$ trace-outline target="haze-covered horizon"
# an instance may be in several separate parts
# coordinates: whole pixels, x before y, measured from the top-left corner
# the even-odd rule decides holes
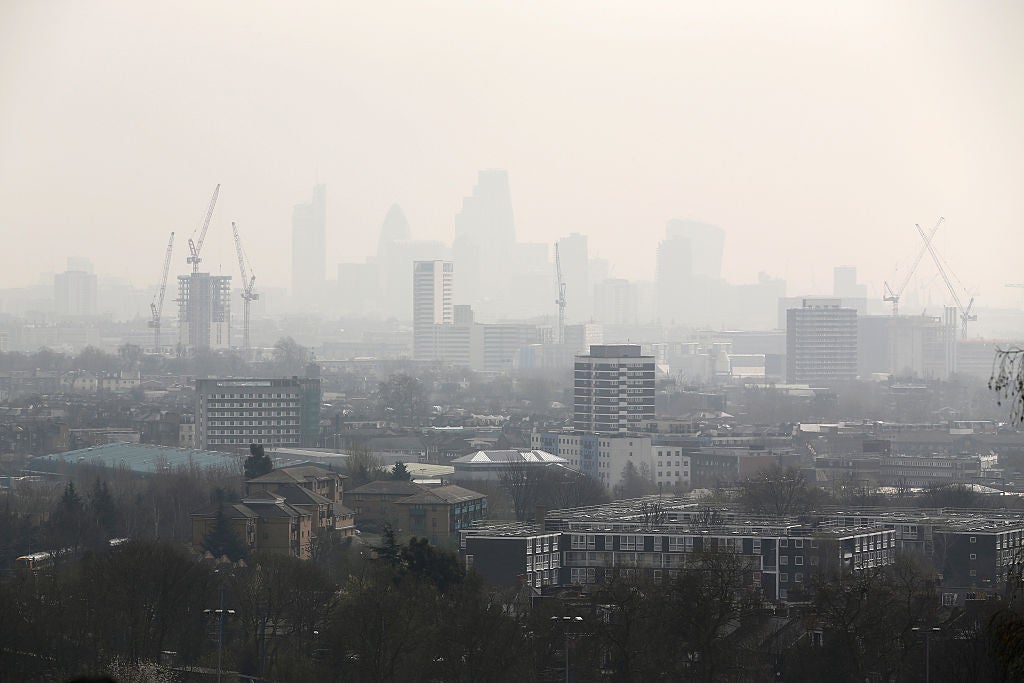
[[[1015,3],[689,3],[300,3],[180,3],[166,7],[99,1],[93,3],[8,3],[0,8],[0,230],[14,254],[0,278],[0,288],[31,284],[44,272],[62,271],[68,256],[91,258],[96,271],[147,286],[157,282],[168,232],[178,232],[172,274],[185,272],[185,242],[200,222],[215,183],[223,185],[204,260],[210,271],[237,274],[229,221],[237,220],[251,261],[263,287],[287,287],[291,279],[292,206],[309,199],[314,182],[327,184],[327,274],[333,278],[338,262],[360,262],[375,251],[380,225],[393,202],[402,206],[415,238],[452,242],[455,216],[483,168],[508,169],[518,241],[551,243],[573,232],[588,234],[592,254],[610,260],[614,276],[652,280],[656,247],[670,218],[710,222],[727,231],[722,275],[732,283],[753,282],[759,271],[787,279],[790,294],[829,291],[833,265],[855,264],[872,297],[910,261],[921,243],[913,224],[927,228],[944,215],[935,245],[983,306],[1019,304],[1017,264],[1000,254],[1023,247],[1024,47],[1013,36],[1024,21],[1024,8]]]

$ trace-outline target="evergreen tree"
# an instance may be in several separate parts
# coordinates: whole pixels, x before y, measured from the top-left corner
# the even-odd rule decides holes
[[[404,481],[408,481],[411,479],[411,475],[405,464],[401,462],[397,462],[394,466],[391,476],[392,480]]]
[[[224,513],[224,506],[222,502],[218,507],[218,510],[214,525],[204,537],[202,548],[216,557],[227,556],[230,560],[236,561],[247,555],[248,550],[243,541],[232,527],[230,521]]]
[[[116,535],[117,521],[117,507],[106,482],[101,480],[97,476],[89,500],[90,510],[100,529],[107,538]]]
[[[86,512],[86,507],[73,482],[68,482],[62,495],[47,524],[47,541],[50,550],[75,554],[84,546],[96,541],[98,530],[94,521]]]
[[[250,445],[250,455],[244,462],[244,474],[247,479],[252,479],[267,474],[273,470],[273,463],[271,457],[265,454],[265,449],[263,445],[254,443]]]

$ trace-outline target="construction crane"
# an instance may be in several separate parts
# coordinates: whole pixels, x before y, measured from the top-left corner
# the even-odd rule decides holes
[[[559,253],[558,244],[555,242],[555,260],[558,291],[558,297],[555,302],[558,306],[558,317],[557,340],[560,345],[565,343],[565,319],[566,299],[565,297],[566,285],[563,278]]]
[[[148,325],[154,329],[154,353],[160,353],[160,325],[163,304],[166,288],[173,247],[175,233],[172,231],[167,245],[160,283],[159,289],[151,305],[151,319]]]
[[[935,249],[930,239],[919,225],[915,225],[924,242],[949,292],[955,303],[960,315],[961,323],[961,333],[963,337],[967,336],[968,323],[977,320],[977,315],[971,313],[974,301],[973,295],[965,308],[960,297],[952,283],[942,260]]]
[[[898,304],[902,294],[909,282],[925,253],[928,249],[935,234],[944,220],[941,216],[925,239],[925,243],[921,248],[898,289],[894,291],[888,283],[884,281],[884,290],[883,301],[891,302],[893,306],[893,316],[898,316]]]
[[[190,252],[187,258],[187,263],[192,264],[192,273],[198,273],[201,260],[200,254],[204,243],[213,213],[219,194],[220,184],[217,184],[210,202],[201,230],[199,237],[198,242],[194,242],[191,236],[188,241],[189,251]]]
[[[258,293],[254,293],[255,275],[252,271],[250,263],[242,245],[236,223],[232,222],[233,235],[237,253],[242,285],[241,295],[244,302],[243,307],[243,351],[248,353],[250,349],[250,302],[260,299]]]

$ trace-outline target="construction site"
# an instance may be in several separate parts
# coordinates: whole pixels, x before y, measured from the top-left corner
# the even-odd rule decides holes
[[[192,272],[177,277],[177,304],[178,312],[177,339],[174,345],[168,345],[168,340],[161,337],[162,314],[174,244],[174,232],[170,234],[165,254],[159,288],[150,306],[151,314],[149,325],[153,330],[153,351],[159,354],[172,352],[187,353],[208,350],[228,349],[232,347],[231,323],[231,276],[215,275],[201,270],[202,253],[220,191],[218,183],[209,204],[198,237],[189,237],[188,242],[189,253],[185,260]],[[241,294],[244,304],[243,337],[243,350],[248,352],[250,348],[249,325],[250,302],[260,299],[255,290],[255,276],[244,250],[236,223],[232,222],[233,241],[237,254],[242,286]]]

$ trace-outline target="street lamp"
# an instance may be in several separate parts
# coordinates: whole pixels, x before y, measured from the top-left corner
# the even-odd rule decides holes
[[[220,605],[219,609],[207,609],[203,610],[204,614],[216,614],[218,617],[218,646],[217,669],[217,682],[220,683],[222,679],[222,660],[223,638],[224,621],[225,615],[235,616],[236,611],[232,609],[224,609],[224,587],[222,586],[220,590]]]
[[[583,623],[583,618],[579,616],[551,616],[552,623],[561,623],[563,627],[564,637],[565,665],[565,682],[570,683],[569,641],[570,633],[570,626],[578,626]]]
[[[941,631],[941,629],[937,627],[926,628],[912,627],[911,630],[916,633],[923,633],[925,638],[926,651],[925,662],[925,683],[930,683],[930,636]]]

